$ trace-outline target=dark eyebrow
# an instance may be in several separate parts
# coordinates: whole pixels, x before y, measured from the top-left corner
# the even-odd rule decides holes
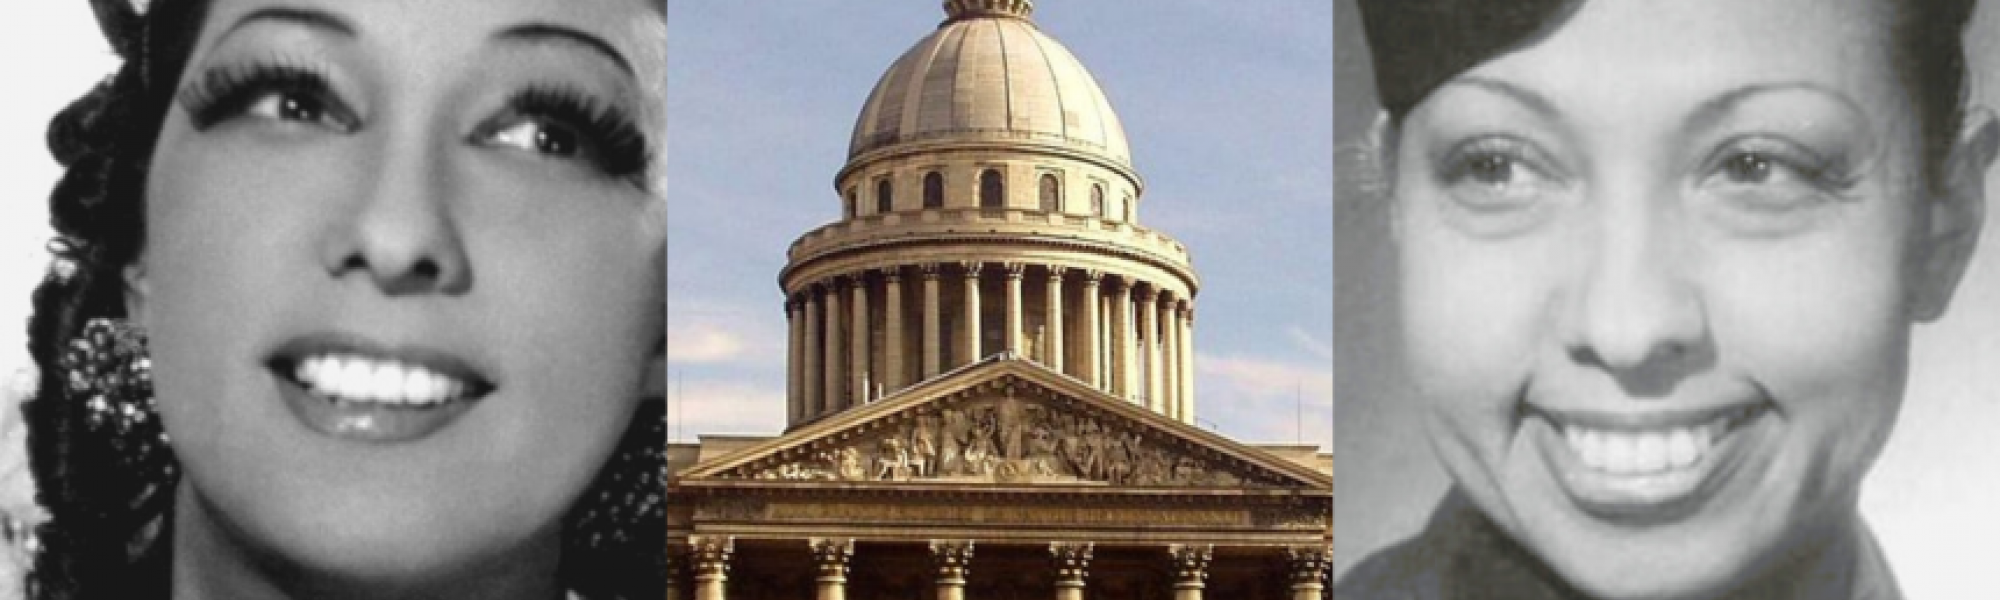
[[[270,20],[292,23],[343,35],[347,37],[356,37],[356,31],[352,25],[342,18],[331,13],[312,9],[285,7],[269,7],[253,11],[240,18],[216,39],[220,40],[253,22]]]
[[[600,37],[568,27],[545,23],[529,23],[508,28],[495,35],[495,39],[510,41],[539,42],[555,41],[576,44],[594,50],[610,59],[629,75],[637,76],[629,61],[610,44]]]
[[[1478,76],[1461,76],[1450,81],[1446,85],[1468,85],[1513,98],[1544,117],[1552,119],[1560,114],[1553,103],[1536,91],[1506,81]]]
[[[1832,99],[1857,115],[1866,114],[1855,101],[1840,91],[1809,81],[1750,84],[1727,91],[1704,102],[1688,115],[1686,122],[1690,130],[1711,127],[1736,106],[1752,96],[1783,91],[1800,91],[1811,92]]]

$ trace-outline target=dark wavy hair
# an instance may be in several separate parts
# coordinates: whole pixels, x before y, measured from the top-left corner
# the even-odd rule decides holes
[[[71,385],[60,358],[90,319],[125,317],[123,271],[134,262],[145,242],[145,180],[158,136],[173,101],[174,90],[200,32],[208,0],[154,0],[143,14],[127,0],[90,0],[98,23],[124,65],[52,118],[47,135],[48,148],[66,170],[49,198],[52,266],[33,296],[33,315],[29,323],[29,351],[40,370],[38,391],[24,403],[31,471],[38,485],[37,499],[51,517],[35,531],[41,547],[27,585],[32,598],[66,600],[167,597],[170,585],[173,492],[178,477],[170,451],[89,427],[90,411]],[[664,401],[649,397],[638,409],[616,452],[565,518],[560,576],[564,585],[590,598],[654,599],[665,595],[664,482]]]
[[[1490,2],[1483,0],[1360,0],[1366,17],[1372,17],[1370,40],[1377,77],[1377,93],[1385,108],[1391,130],[1398,129],[1410,110],[1440,82],[1496,55],[1540,39],[1568,19],[1585,0],[1546,0],[1538,2]],[[1888,28],[1889,63],[1918,114],[1926,180],[1933,190],[1945,180],[1944,166],[1963,121],[1967,92],[1963,36],[1978,0],[1882,0],[1878,16]]]

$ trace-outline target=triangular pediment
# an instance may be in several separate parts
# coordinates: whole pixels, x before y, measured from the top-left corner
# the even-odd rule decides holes
[[[1331,475],[1158,414],[1028,360],[998,356],[930,379],[865,406],[829,416],[754,446],[696,465],[681,475],[682,480],[747,480],[1147,487],[1332,489]]]

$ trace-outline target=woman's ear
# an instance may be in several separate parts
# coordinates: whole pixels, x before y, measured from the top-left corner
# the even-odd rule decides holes
[[[1364,181],[1362,202],[1379,202],[1387,205],[1392,242],[1401,241],[1402,229],[1400,215],[1401,207],[1394,197],[1398,147],[1400,132],[1388,111],[1378,111],[1365,142],[1360,175]]]
[[[150,290],[143,258],[135,260],[124,268],[121,273],[124,285],[124,299],[126,318],[131,324],[144,328],[147,320],[146,315],[147,302]]]
[[[1984,221],[1987,172],[2000,148],[2000,127],[1991,111],[1982,106],[1968,110],[1934,191],[1927,226],[1923,226],[1915,255],[1921,262],[1916,270],[1911,308],[1913,320],[1923,322],[1933,321],[1943,315],[1976,247]]]

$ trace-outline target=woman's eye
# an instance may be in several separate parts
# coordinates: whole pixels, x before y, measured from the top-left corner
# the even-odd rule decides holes
[[[564,158],[577,156],[583,150],[581,136],[572,129],[539,119],[528,118],[497,129],[488,137],[490,143],[545,155]]]
[[[1726,160],[1721,168],[1722,173],[1730,182],[1738,184],[1759,184],[1767,182],[1773,174],[1774,165],[1770,158],[1756,153],[1746,153],[1733,156]]]
[[[245,111],[247,115],[274,120],[316,123],[327,118],[327,107],[323,101],[313,96],[291,92],[272,92],[264,95],[253,101]]]
[[[1446,168],[1444,180],[1447,188],[1458,203],[1477,212],[1499,212],[1530,207],[1562,189],[1562,184],[1547,168],[1538,166],[1523,156],[1523,151],[1516,149],[1473,149],[1459,154]]]
[[[1826,208],[1835,205],[1846,185],[1835,168],[1819,154],[1785,140],[1757,137],[1726,147],[1701,171],[1696,189],[1705,213],[1716,223],[1731,231],[1762,237],[1782,235],[1808,228]]]
[[[1817,166],[1818,162],[1803,153],[1756,149],[1739,149],[1726,152],[1708,171],[1701,187],[1736,209],[1767,212],[1779,212],[1803,209],[1821,204],[1830,197],[1830,183],[1824,169]]]

